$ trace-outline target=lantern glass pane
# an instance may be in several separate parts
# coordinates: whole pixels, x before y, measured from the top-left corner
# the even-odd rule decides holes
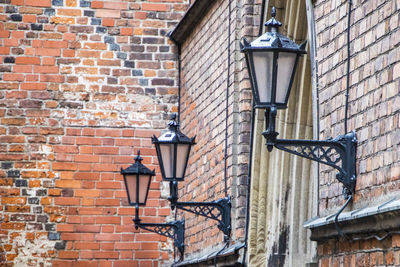
[[[171,178],[173,177],[174,161],[174,144],[160,144],[160,150],[163,163],[164,171],[166,179],[167,178]]]
[[[287,93],[288,93],[290,89],[289,87],[292,76],[297,55],[296,53],[281,52],[280,54],[279,52],[278,63],[278,73],[277,80],[276,99],[276,103],[280,103],[285,104]]]
[[[189,150],[189,144],[178,144],[177,151],[177,173],[176,171],[177,178],[183,178],[184,176],[186,161],[188,156]]]
[[[136,179],[137,175],[126,175],[126,181],[130,202],[133,204],[139,203],[140,204],[145,204],[146,200],[146,197],[150,181],[151,176],[149,175],[139,175],[139,196],[137,200],[136,189],[137,182]]]
[[[273,52],[267,52],[263,51],[261,52],[253,52],[253,58],[255,73],[255,78],[257,83],[257,87],[260,102],[265,103],[271,103],[271,88],[272,82],[273,60]]]

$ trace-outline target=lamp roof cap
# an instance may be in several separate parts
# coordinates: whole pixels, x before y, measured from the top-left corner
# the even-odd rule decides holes
[[[138,153],[136,157],[135,158],[135,163],[134,163],[130,166],[128,168],[124,169],[121,168],[121,174],[129,174],[133,175],[137,174],[142,175],[150,175],[154,176],[155,174],[155,170],[151,170],[149,169],[144,165],[140,162],[144,159],[140,156],[140,150],[138,150]]]
[[[153,136],[152,139],[153,143],[177,143],[190,144],[194,144],[195,142],[194,141],[195,137],[191,138],[188,137],[179,130],[179,124],[176,120],[176,116],[171,118],[173,119],[168,123],[169,127],[167,131],[163,133],[160,137]]]

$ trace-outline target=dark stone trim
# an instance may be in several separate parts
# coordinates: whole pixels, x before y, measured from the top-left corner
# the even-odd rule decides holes
[[[387,235],[391,232],[400,231],[400,207],[398,204],[399,200],[395,201],[392,200],[378,207],[367,208],[345,213],[339,217],[339,225],[344,234],[348,236],[366,236],[375,235],[380,236]],[[323,241],[327,239],[337,238],[339,235],[334,223],[334,213],[333,215],[322,218],[313,219],[305,223],[305,227],[311,229],[311,235],[310,239],[314,241]],[[391,207],[383,208],[381,207],[390,206]]]
[[[169,38],[176,43],[182,44],[203,18],[207,13],[208,10],[218,1],[214,0],[196,0],[188,9],[183,17],[173,30],[168,33]]]
[[[214,266],[214,261],[216,258],[216,263],[220,266],[226,266],[226,267],[230,266],[234,267],[239,266],[243,266],[239,261],[239,255],[238,251],[246,245],[244,243],[240,243],[233,246],[220,251],[219,250],[215,251],[210,254],[196,258],[187,260],[180,262],[174,264],[173,267],[186,266]]]

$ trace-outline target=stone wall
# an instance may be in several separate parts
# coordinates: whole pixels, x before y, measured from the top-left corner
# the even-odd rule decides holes
[[[1,214],[0,243],[1,262],[8,266],[35,266],[44,265],[63,266],[157,266],[164,260],[172,260],[172,242],[159,235],[134,229],[132,221],[134,209],[129,206],[119,169],[133,163],[133,157],[139,148],[148,168],[156,168],[157,174],[152,183],[147,206],[140,210],[144,222],[165,222],[172,213],[165,198],[161,198],[159,169],[150,137],[166,127],[169,113],[177,111],[177,74],[176,49],[165,35],[179,20],[187,8],[187,0],[159,1],[21,0],[0,0],[0,172]]]

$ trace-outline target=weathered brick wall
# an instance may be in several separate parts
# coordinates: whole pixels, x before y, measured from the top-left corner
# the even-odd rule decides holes
[[[400,1],[383,0],[381,1],[353,1],[351,21],[351,50],[349,108],[349,130],[355,130],[359,141],[357,151],[357,190],[351,209],[381,203],[394,195],[398,196],[400,188],[400,72],[400,55],[399,51],[400,37],[399,15]],[[345,94],[346,84],[346,38],[348,1],[319,1],[315,2],[315,20],[317,39],[317,56],[319,87],[320,119],[320,128],[321,138],[334,137],[344,133]],[[374,239],[361,242],[343,243],[333,242],[320,245],[318,252],[323,257],[322,266],[333,266],[340,261],[351,262],[351,266],[399,265],[399,247],[398,236],[390,237],[380,242]],[[319,209],[322,216],[337,209],[343,204],[340,184],[335,181],[335,173],[324,168],[320,182]]]
[[[207,13],[182,47],[182,68],[183,78],[182,105],[182,130],[189,136],[196,136],[196,144],[189,160],[188,169],[184,184],[181,185],[180,195],[183,201],[210,201],[225,197],[224,190],[224,160],[225,138],[226,83],[228,22],[228,1],[217,1]],[[218,228],[215,221],[187,214],[186,218],[187,253],[193,257],[196,252],[202,254],[211,247],[223,242],[222,233]],[[213,32],[219,27],[219,35]]]
[[[158,235],[134,229],[132,221],[134,210],[128,204],[119,168],[128,166],[133,160],[133,156],[140,148],[147,167],[158,169],[155,153],[149,138],[152,134],[158,135],[166,125],[169,112],[176,112],[177,96],[177,77],[175,49],[165,36],[187,8],[186,0],[160,1],[18,0],[0,0],[0,159],[1,163],[0,178],[1,205],[0,252],[2,263],[9,266],[37,266],[41,265],[68,266],[158,266],[162,260],[171,260],[172,241]],[[160,198],[160,175],[156,176],[152,184],[147,207],[140,210],[144,222],[164,222],[171,213],[166,198]]]
[[[400,189],[400,156],[398,147],[400,140],[400,127],[399,114],[400,106],[399,85],[400,81],[398,71],[400,67],[400,57],[398,50],[400,40],[399,13],[400,3],[395,1],[355,1],[353,4],[351,22],[351,52],[349,106],[349,130],[356,130],[359,143],[357,150],[357,165],[358,175],[355,199],[355,204],[364,202],[370,199],[395,192]],[[347,1],[317,1],[315,8],[315,13],[317,37],[317,56],[319,72],[320,129],[322,137],[336,136],[344,133],[344,111],[346,80],[346,57]],[[333,174],[326,180],[321,180],[320,199],[320,210],[333,207],[342,201],[341,192],[341,185],[333,188],[327,184],[334,183],[335,178]]]
[[[259,9],[259,5],[251,1],[242,1],[220,0],[215,2],[188,36],[182,46],[182,71],[183,75],[182,106],[182,131],[189,136],[196,136],[197,143],[189,160],[189,166],[185,180],[180,186],[180,194],[182,201],[211,201],[225,197],[225,159],[227,164],[226,180],[227,188],[227,194],[232,198],[232,240],[230,246],[244,240],[245,230],[248,161],[249,155],[251,95],[244,61],[239,49],[239,40],[242,36],[253,34],[254,15]],[[204,255],[223,246],[223,234],[217,227],[217,223],[211,220],[182,213],[186,220],[186,235],[187,253],[191,259],[198,255]],[[227,102],[228,56],[230,57],[230,66],[228,96],[228,105]],[[227,158],[224,157],[227,133]],[[230,56],[228,52],[228,43],[230,47]],[[228,109],[228,117],[225,116]]]
[[[319,266],[323,267],[334,266],[349,266],[353,267],[382,266],[400,266],[400,235],[389,236],[381,241],[379,241],[373,238],[366,240],[361,240],[351,241],[343,240],[339,242],[335,241],[328,241],[318,246],[318,255],[320,255]]]

